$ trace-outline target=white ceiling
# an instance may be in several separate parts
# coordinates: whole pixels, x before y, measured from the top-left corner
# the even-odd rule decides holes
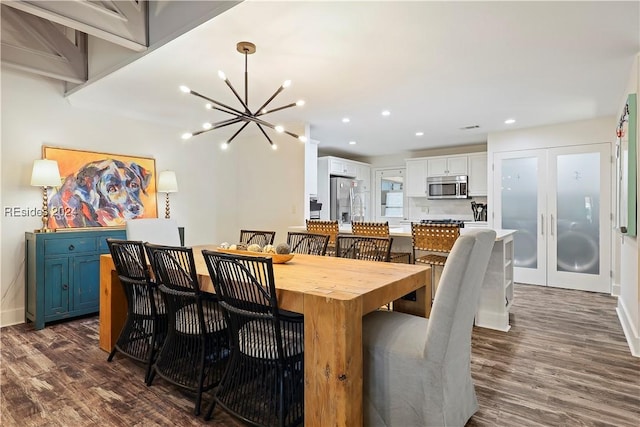
[[[486,142],[487,133],[606,116],[618,116],[633,58],[640,50],[640,2],[286,2],[246,1],[106,77],[86,86],[69,97],[72,103],[175,126],[177,143],[182,132],[198,130],[203,122],[227,119],[223,113],[204,110],[202,101],[177,89],[180,84],[237,108],[240,104],[216,73],[222,69],[240,94],[244,91],[244,57],[235,50],[237,41],[247,40],[257,44],[257,52],[248,57],[249,87],[249,106],[255,110],[288,78],[294,83],[269,105],[274,108],[304,98],[306,105],[263,116],[273,124],[309,123],[311,138],[320,142],[320,150],[356,156],[369,156]],[[218,144],[239,128],[239,124],[193,137],[191,144]],[[460,127],[479,125],[478,129],[460,131]],[[243,133],[260,131],[251,124]],[[518,120],[512,125],[503,124],[508,117]],[[384,108],[392,112],[388,118],[380,115]],[[342,117],[350,117],[351,123],[343,124]],[[417,131],[425,132],[423,137],[415,137]]]

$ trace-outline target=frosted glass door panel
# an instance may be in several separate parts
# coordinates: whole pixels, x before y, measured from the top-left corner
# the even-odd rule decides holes
[[[494,159],[494,177],[495,210],[496,228],[517,230],[514,236],[514,277],[516,282],[546,285],[546,241],[542,226],[543,215],[546,211],[546,191],[544,187],[544,181],[546,174],[546,150],[524,150],[519,152],[501,153],[496,153]]]
[[[537,202],[538,187],[537,176],[538,162],[536,158],[518,158],[504,160],[502,167],[502,227],[506,229],[514,229],[519,230],[515,237],[515,246],[514,263],[516,267],[527,268],[537,268],[538,261],[537,254],[537,245],[535,239],[537,232],[537,213],[538,209]]]
[[[599,213],[597,209],[599,205],[600,184],[599,163],[599,153],[587,153],[585,154],[559,155],[557,159],[557,193],[556,197],[557,209],[557,270],[562,271],[579,272],[589,274],[599,274],[599,267],[598,241],[599,237]]]
[[[549,247],[549,285],[598,292],[610,292],[609,270],[610,266],[610,201],[610,144],[594,144],[592,145],[549,150],[551,177],[549,199],[550,224]]]

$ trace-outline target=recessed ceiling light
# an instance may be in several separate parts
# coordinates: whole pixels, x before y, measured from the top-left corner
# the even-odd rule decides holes
[[[390,111],[386,110],[385,110],[380,113],[384,116],[388,116],[390,115]]]
[[[516,120],[511,118],[506,120],[503,122],[506,124],[512,124],[516,122]]]
[[[424,132],[416,132],[415,135],[418,136],[423,136],[424,134]]]
[[[347,117],[344,117],[342,120],[343,123],[349,123],[350,121],[351,120]]]
[[[349,145],[356,145],[356,141],[349,141]]]

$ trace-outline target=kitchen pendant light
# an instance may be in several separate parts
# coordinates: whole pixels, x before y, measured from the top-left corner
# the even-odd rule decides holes
[[[185,86],[180,86],[180,90],[185,93],[189,93],[207,101],[205,108],[213,110],[217,110],[231,115],[233,117],[214,123],[207,123],[203,124],[203,129],[195,132],[182,134],[182,139],[186,139],[217,129],[238,123],[243,123],[241,127],[226,141],[222,143],[221,149],[227,149],[232,140],[246,127],[251,123],[255,123],[275,151],[277,147],[266,132],[264,127],[268,127],[279,133],[285,133],[306,143],[307,139],[304,135],[298,135],[288,131],[279,125],[274,125],[262,119],[262,116],[291,107],[304,105],[304,101],[299,101],[268,110],[267,107],[271,102],[278,95],[292,83],[289,80],[285,81],[275,92],[271,97],[264,102],[262,106],[253,112],[249,109],[248,102],[248,82],[247,61],[248,55],[255,53],[256,47],[253,43],[242,41],[237,44],[237,50],[245,56],[245,72],[244,74],[245,82],[244,100],[240,96],[224,73],[219,70],[218,75],[227,85],[239,101],[242,107],[237,109],[218,101],[216,101]]]

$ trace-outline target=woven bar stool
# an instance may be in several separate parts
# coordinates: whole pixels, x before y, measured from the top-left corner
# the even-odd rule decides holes
[[[429,264],[431,268],[432,288],[432,293],[431,298],[433,299],[437,288],[436,275],[436,267],[443,268],[453,245],[460,235],[460,227],[456,224],[431,224],[411,223],[414,264],[415,263]],[[416,251],[430,252],[428,254],[420,256],[416,256]]]
[[[382,237],[389,237],[389,226],[388,222],[364,222],[352,221],[352,233],[355,235]],[[411,253],[407,252],[394,252],[392,251],[390,255],[390,262],[411,264]]]
[[[329,242],[327,246],[326,255],[329,256],[335,256],[336,252],[336,238],[339,232],[339,226],[337,220],[332,221],[316,220],[306,220],[306,231],[310,233],[321,234],[329,235]]]

